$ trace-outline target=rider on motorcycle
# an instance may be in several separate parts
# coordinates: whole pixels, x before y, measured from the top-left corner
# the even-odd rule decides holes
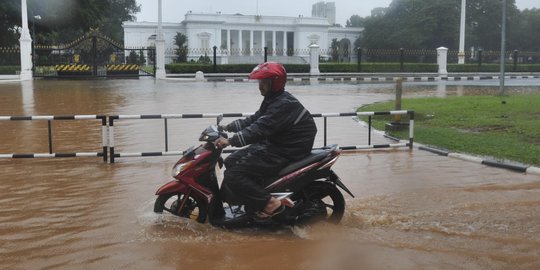
[[[311,115],[297,99],[284,89],[287,76],[285,68],[280,63],[266,62],[255,67],[248,78],[259,80],[259,91],[264,98],[258,111],[253,115],[244,119],[235,120],[223,128],[228,131],[237,133],[229,139],[221,138],[216,141],[217,147],[225,147],[229,145],[237,147],[249,146],[230,155],[225,161],[226,170],[224,174],[223,185],[234,193],[235,197],[250,210],[255,212],[258,219],[266,219],[282,212],[284,208],[279,200],[271,196],[264,188],[269,177],[276,176],[278,172],[290,163],[306,157],[311,151],[317,131],[315,123]]]

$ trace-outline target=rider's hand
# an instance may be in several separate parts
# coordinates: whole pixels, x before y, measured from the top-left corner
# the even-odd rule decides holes
[[[222,131],[226,131],[227,133],[228,129],[227,131],[227,126],[225,125],[220,125],[219,127]]]
[[[225,138],[221,137],[217,139],[214,143],[217,147],[222,148],[224,148],[228,146],[229,144],[230,146],[229,140]]]

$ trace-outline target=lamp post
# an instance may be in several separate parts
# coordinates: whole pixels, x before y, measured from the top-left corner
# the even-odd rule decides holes
[[[501,42],[500,63],[500,95],[503,96],[505,95],[505,61],[506,39],[506,23],[507,7],[506,8],[507,2],[508,1],[504,0],[502,2],[502,17],[501,38]]]
[[[36,40],[37,40],[35,33],[35,22],[36,20],[40,20],[42,19],[40,15],[34,15],[32,21],[32,58],[34,63],[33,68],[35,67],[36,58],[35,49]]]
[[[165,79],[166,75],[165,68],[165,42],[163,34],[162,21],[162,0],[158,0],[158,25],[156,39],[155,43],[156,45],[156,62],[155,79]]]
[[[458,58],[458,64],[464,64],[465,62],[465,54],[464,50],[465,44],[465,30],[466,4],[466,0],[462,0],[461,5],[461,10],[460,31],[459,47]]]

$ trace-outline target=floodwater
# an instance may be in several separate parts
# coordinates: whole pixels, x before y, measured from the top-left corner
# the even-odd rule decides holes
[[[169,172],[177,157],[118,158],[115,164],[105,164],[100,158],[54,159],[0,159],[0,269],[384,269],[540,269],[540,177],[480,165],[416,150],[403,149],[345,153],[333,168],[357,198],[347,196],[346,214],[340,225],[317,224],[309,227],[287,228],[277,231],[247,230],[227,231],[171,216],[159,217],[152,212],[155,190],[170,179]],[[140,114],[254,112],[261,100],[255,83],[204,83],[142,80],[56,81],[41,80],[19,83],[0,83],[0,115]],[[374,84],[317,83],[288,85],[288,90],[298,97],[312,113],[333,112],[350,112],[360,105],[391,99],[393,84]],[[115,123],[116,153],[165,151],[163,120],[120,120]],[[53,152],[95,152],[101,149],[101,123],[97,120],[52,121]],[[1,121],[0,126],[0,153],[47,153],[47,123],[43,121]],[[443,96],[488,93],[499,90],[494,85],[470,86],[455,84],[433,84],[405,83],[405,96]],[[182,150],[193,144],[204,127],[212,123],[214,119],[169,120],[169,150]],[[349,118],[329,118],[328,142],[343,145],[367,144],[367,128]],[[532,86],[510,86],[512,92],[527,92],[540,90],[533,82]],[[373,143],[389,143],[379,133],[373,135]],[[315,144],[322,145],[322,120],[318,119],[319,135]]]

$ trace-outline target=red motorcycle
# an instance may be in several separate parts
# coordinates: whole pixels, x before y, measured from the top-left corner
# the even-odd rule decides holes
[[[264,221],[254,218],[255,214],[244,206],[235,202],[234,194],[224,187],[220,189],[216,173],[217,166],[223,167],[223,149],[215,146],[214,142],[221,136],[227,138],[227,134],[219,126],[220,117],[217,125],[212,125],[203,131],[198,141],[206,142],[197,147],[191,147],[185,151],[183,157],[173,166],[172,175],[175,179],[159,188],[156,193],[157,197],[154,206],[154,212],[159,213],[167,212],[177,216],[188,218],[204,223],[208,220],[212,225],[227,228],[238,228],[252,226],[283,225],[299,225],[321,220],[325,220],[334,223],[339,223],[343,216],[345,208],[345,200],[338,187],[354,197],[331,168],[338,158],[341,152],[336,145],[313,151],[310,155],[289,165],[280,171],[278,176],[265,180],[268,185],[264,188],[273,196],[280,200],[286,207],[285,211],[280,215]]]

